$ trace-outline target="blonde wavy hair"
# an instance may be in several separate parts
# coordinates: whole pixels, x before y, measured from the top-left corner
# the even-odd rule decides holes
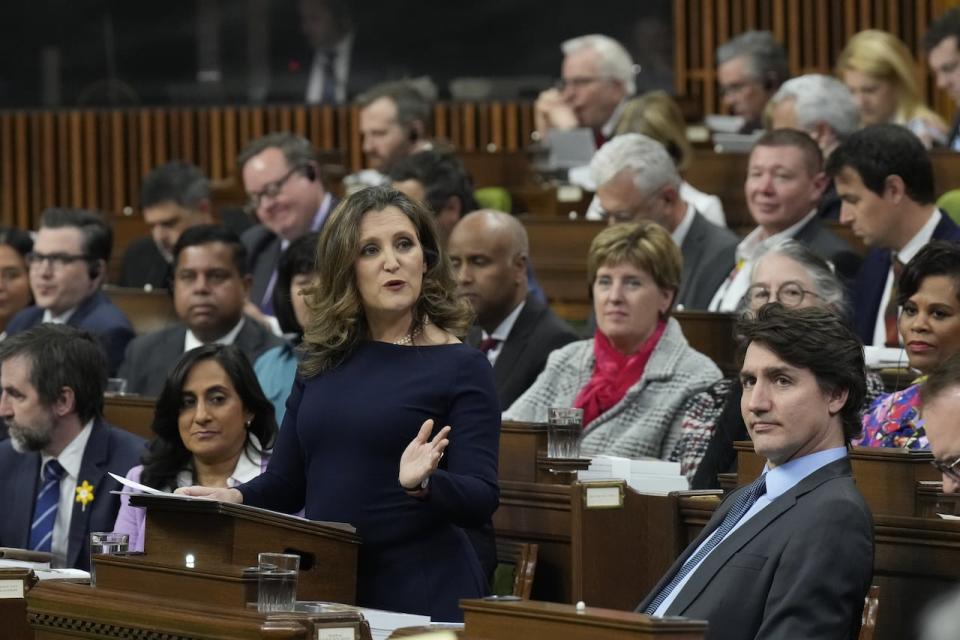
[[[338,205],[324,225],[316,247],[316,276],[314,285],[304,290],[305,300],[311,312],[311,318],[305,330],[301,351],[303,355],[298,371],[305,377],[313,377],[331,369],[347,359],[362,340],[369,338],[369,328],[356,280],[355,264],[360,254],[360,226],[365,213],[382,211],[389,207],[397,209],[410,220],[416,231],[427,265],[423,278],[420,296],[414,305],[409,336],[428,319],[433,324],[457,336],[464,336],[472,320],[472,311],[468,302],[458,296],[450,262],[440,245],[434,217],[423,205],[388,187],[371,187],[350,195]]]
[[[646,93],[635,99],[628,102],[615,132],[616,135],[627,133],[639,133],[647,136],[662,144],[673,160],[678,171],[682,171],[688,167],[692,153],[692,147],[687,137],[686,124],[683,114],[678,104],[665,92],[660,89]]]
[[[906,45],[894,35],[880,30],[866,30],[857,33],[850,40],[838,58],[836,69],[836,76],[842,80],[844,71],[855,71],[892,84],[897,89],[898,105],[894,123],[901,124],[918,117],[937,123],[942,129],[947,127],[940,116],[928,108],[923,102],[917,80],[917,66],[913,57]]]

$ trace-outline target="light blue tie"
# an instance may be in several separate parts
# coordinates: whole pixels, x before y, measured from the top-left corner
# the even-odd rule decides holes
[[[42,474],[42,484],[35,500],[34,514],[31,527],[29,542],[29,548],[38,551],[51,552],[53,530],[56,519],[60,494],[60,481],[64,474],[64,469],[56,459],[51,459],[44,467]]]
[[[744,490],[728,512],[719,526],[697,552],[687,560],[674,576],[672,580],[658,593],[645,610],[645,614],[652,615],[677,586],[725,537],[742,518],[759,498],[766,493],[765,476],[762,476]]]

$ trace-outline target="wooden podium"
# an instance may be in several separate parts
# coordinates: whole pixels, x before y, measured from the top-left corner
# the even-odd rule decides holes
[[[247,506],[170,496],[132,495],[130,504],[148,508],[144,553],[93,556],[98,586],[43,582],[28,594],[27,618],[39,638],[91,637],[142,638],[323,638],[315,629],[352,629],[353,636],[326,635],[332,638],[346,637],[361,640],[363,626],[359,613],[347,610],[322,613],[261,614],[246,604],[256,600],[257,574],[244,569],[256,566],[258,552],[294,552],[302,557],[297,589],[297,599],[354,604],[356,596],[356,568],[360,541],[349,524],[316,522]]]

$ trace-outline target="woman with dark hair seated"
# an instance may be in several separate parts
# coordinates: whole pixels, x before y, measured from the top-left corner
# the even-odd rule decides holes
[[[316,249],[319,233],[314,232],[294,240],[281,255],[277,268],[277,276],[273,294],[273,308],[280,327],[286,339],[286,343],[265,351],[254,363],[254,370],[266,396],[274,405],[278,424],[282,423],[286,402],[292,388],[300,358],[297,349],[303,338],[303,333],[310,317],[310,311],[305,300],[303,291],[313,285],[315,271]]]
[[[948,241],[934,241],[926,245],[904,267],[898,285],[898,304],[901,309],[898,319],[898,327],[910,367],[922,374],[909,387],[877,398],[863,419],[864,432],[861,438],[853,442],[854,446],[873,447],[902,447],[912,449],[928,449],[929,445],[922,425],[920,387],[926,376],[952,355],[960,352],[960,248]]]
[[[126,478],[154,488],[170,491],[182,486],[234,487],[261,474],[278,433],[272,405],[264,396],[246,356],[234,345],[208,344],[187,352],[171,373],[157,401],[152,428],[156,435],[149,445],[143,464],[130,470]],[[123,496],[114,531],[130,534],[129,550],[138,552],[143,549],[146,510],[130,506],[128,496]]]
[[[27,255],[32,252],[33,242],[28,232],[0,224],[0,332],[4,331],[9,320],[21,310],[30,305],[33,300],[28,277]]]

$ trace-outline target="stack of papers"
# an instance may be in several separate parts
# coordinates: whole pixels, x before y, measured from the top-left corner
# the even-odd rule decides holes
[[[391,636],[397,628],[428,626],[431,622],[431,618],[427,616],[401,613],[367,608],[360,608],[361,612],[370,625],[372,640],[385,640]]]
[[[680,491],[689,489],[688,479],[681,473],[680,463],[651,459],[634,460],[620,457],[602,455],[591,458],[590,468],[578,472],[578,479],[582,482],[609,480],[625,480],[634,491],[640,493],[664,495],[672,491]]]
[[[28,568],[33,570],[38,579],[43,580],[69,580],[76,581],[89,580],[90,576],[89,572],[71,568],[60,568],[56,569],[50,568],[49,563],[37,563],[24,561],[4,559],[0,559],[0,568]]]

